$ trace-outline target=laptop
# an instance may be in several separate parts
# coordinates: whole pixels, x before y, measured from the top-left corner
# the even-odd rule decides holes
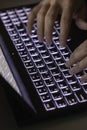
[[[65,67],[65,63],[69,58],[69,57],[72,52],[81,42],[85,40],[87,36],[87,32],[78,29],[75,25],[74,21],[72,21],[72,25],[70,35],[67,40],[67,46],[60,48],[59,38],[60,32],[60,24],[59,20],[55,21],[52,41],[54,43],[50,46],[47,45],[45,39],[42,44],[38,42],[37,34],[37,30],[36,19],[33,26],[32,33],[31,37],[28,33],[27,28],[27,20],[32,8],[40,1],[38,0],[35,1],[31,0],[21,0],[17,1],[15,0],[11,1],[9,0],[7,1],[3,0],[0,11],[0,44],[1,48],[0,53],[0,78],[5,79],[4,82],[7,82],[7,86],[11,87],[11,93],[10,91],[11,96],[16,95],[15,97],[20,99],[23,104],[22,105],[18,104],[19,108],[16,105],[15,109],[20,112],[20,109],[24,109],[20,117],[24,119],[28,118],[30,122],[31,122],[49,119],[55,117],[59,117],[64,116],[64,114],[68,115],[70,113],[77,112],[84,108],[84,110],[87,109],[87,83],[81,83],[80,80],[82,74],[87,72],[87,69],[86,69],[79,73],[74,75],[69,75],[69,69]],[[0,81],[3,82],[3,80]],[[27,114],[25,114],[28,113],[28,117]]]

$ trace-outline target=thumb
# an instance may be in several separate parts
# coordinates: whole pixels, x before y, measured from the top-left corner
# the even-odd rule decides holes
[[[79,28],[83,30],[87,30],[87,4],[85,2],[82,7],[82,9],[81,7],[75,19],[76,24],[78,27]]]
[[[75,22],[79,29],[86,30],[87,30],[87,22],[86,22],[82,19],[79,18],[78,20],[77,18]]]

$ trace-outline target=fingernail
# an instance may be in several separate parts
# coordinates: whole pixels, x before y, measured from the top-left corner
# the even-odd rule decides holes
[[[27,31],[30,36],[31,33],[30,29],[28,29],[27,27]]]
[[[70,62],[68,61],[65,63],[66,67],[70,67]]]
[[[66,46],[65,45],[60,43],[60,47],[62,48]]]
[[[83,79],[80,79],[81,84],[85,83],[84,82]]]
[[[43,38],[39,36],[38,35],[38,39],[41,44],[43,42]]]
[[[81,84],[85,83],[83,79],[80,79]]]
[[[46,40],[47,45],[50,46],[52,45],[52,41],[50,40]]]
[[[70,69],[69,72],[72,76],[74,73],[75,73],[73,69]]]
[[[82,78],[80,78],[80,81],[82,84],[85,83],[84,79]]]
[[[65,47],[66,44],[65,43],[63,40],[59,39],[60,45],[61,47]]]

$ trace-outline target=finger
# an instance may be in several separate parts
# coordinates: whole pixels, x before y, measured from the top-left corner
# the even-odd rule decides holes
[[[77,47],[71,55],[69,61],[66,62],[66,66],[69,67],[78,62],[82,59],[87,55],[87,40],[86,40],[78,47]]]
[[[79,29],[86,30],[87,30],[87,22],[85,22],[85,21],[81,19],[77,19],[76,22],[75,22]]]
[[[75,21],[76,21],[76,25],[81,29],[83,30],[87,30],[87,21],[86,23],[87,19],[87,14],[86,16],[87,11],[87,7],[85,2],[83,2],[83,6],[82,7],[79,11],[78,13]]]
[[[80,80],[82,83],[87,82],[87,74],[86,74],[82,76]]]
[[[84,58],[84,59],[79,62],[73,67],[69,70],[70,75],[71,74],[74,74],[79,72],[86,68],[87,66],[87,57]]]
[[[72,19],[72,15],[73,11],[70,7],[66,7],[63,11],[61,18],[60,25],[60,44],[61,46],[65,46],[69,32],[71,24]]]
[[[48,4],[44,4],[43,6],[38,13],[37,18],[37,32],[39,40],[41,43],[43,41],[44,33],[44,21],[45,23],[44,19],[45,21],[45,16],[48,10],[50,5]]]
[[[30,14],[29,14],[27,26],[29,31],[30,34],[31,32],[34,21],[35,18],[37,14],[41,7],[41,2],[40,4],[33,8]]]
[[[54,21],[56,20],[58,13],[58,8],[57,4],[52,4],[54,5],[51,5],[49,9],[45,18],[45,29],[44,33],[46,40],[46,41],[50,46],[52,43],[52,34],[54,26]]]

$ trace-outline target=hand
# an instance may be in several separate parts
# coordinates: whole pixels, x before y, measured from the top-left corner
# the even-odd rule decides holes
[[[70,74],[74,74],[79,72],[86,68],[87,68],[87,40],[86,40],[78,47],[77,47],[71,55],[69,60],[66,64],[67,67],[69,67],[73,65],[74,64],[76,65],[69,70]],[[83,30],[87,30],[87,23],[86,20],[87,22],[87,17],[83,17],[87,15],[85,14],[87,11],[86,10],[86,6],[84,6],[84,8],[79,12],[80,16],[79,14],[78,17],[76,19],[76,23],[79,28]],[[80,80],[83,82],[87,82],[87,74],[84,74],[81,78]],[[84,14],[86,15],[83,15]]]
[[[76,65],[69,70],[70,74],[74,74],[79,72],[86,68],[87,68],[87,40],[86,40],[78,47],[77,47],[71,55],[69,61],[67,61],[66,66],[69,67],[73,65],[74,64]],[[80,81],[81,79],[81,82],[87,82],[87,74],[85,74],[81,77]]]
[[[35,6],[31,12],[30,16],[29,14],[28,25],[29,33],[31,33],[32,28],[34,21],[35,18],[37,18],[37,32],[39,41],[42,42],[45,36],[45,38],[48,44],[52,44],[52,34],[53,30],[54,22],[57,18],[59,14],[61,14],[60,27],[60,40],[61,46],[64,46],[66,43],[67,39],[71,24],[72,18],[76,13],[77,11],[78,13],[77,9],[78,11],[81,6],[82,8],[84,4],[84,0],[44,0],[41,2],[36,6]],[[76,16],[75,18],[77,18]]]

